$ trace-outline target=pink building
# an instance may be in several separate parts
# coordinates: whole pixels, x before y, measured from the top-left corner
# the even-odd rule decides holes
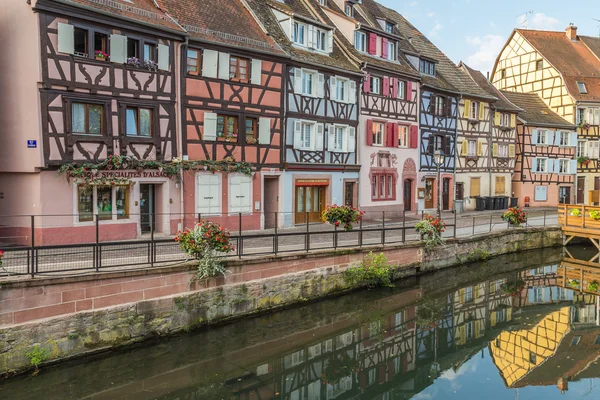
[[[576,155],[577,139],[576,127],[551,110],[537,94],[531,93],[517,93],[502,91],[502,93],[510,102],[523,110],[518,116],[517,122],[517,133],[516,166],[512,181],[513,197],[518,197],[518,206],[543,207],[552,207],[562,203],[572,204],[574,197],[574,186],[577,169]]]

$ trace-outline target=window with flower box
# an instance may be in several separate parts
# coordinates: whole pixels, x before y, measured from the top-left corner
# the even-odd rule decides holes
[[[250,64],[250,59],[235,56],[231,55],[229,60],[230,62],[230,79],[236,81],[244,82],[248,82],[249,78],[249,74],[248,72]]]
[[[194,75],[198,75],[200,72],[200,52],[197,50],[192,49],[188,49],[187,53],[187,57],[186,68],[188,74]]]
[[[238,133],[238,116],[233,116],[217,114],[217,128],[216,130],[217,140],[237,141]]]

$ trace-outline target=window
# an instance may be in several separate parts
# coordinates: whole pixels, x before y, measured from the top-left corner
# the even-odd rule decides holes
[[[187,73],[194,75],[198,75],[200,72],[200,62],[199,51],[197,50],[188,49],[187,54],[187,62],[186,66],[187,70]]]
[[[390,153],[386,152],[381,152],[377,154],[377,167],[382,168],[390,168],[392,165],[390,155]]]
[[[404,311],[403,311],[395,314],[395,327],[399,327],[404,324],[405,317],[404,316]]]
[[[229,212],[236,213],[250,213],[252,210],[252,178],[253,177],[241,174],[233,174],[228,177],[229,185]]]
[[[221,213],[221,200],[222,196],[221,183],[221,174],[203,173],[196,174],[196,213],[203,215],[212,215]]]
[[[108,54],[108,35],[102,33],[96,32],[94,34],[94,52],[102,52]]]
[[[248,72],[250,61],[249,59],[235,56],[231,55],[230,58],[230,79],[243,82],[248,82],[249,78]]]
[[[337,78],[336,81],[336,96],[335,98],[339,101],[346,101],[348,93],[348,80],[339,78]]]
[[[252,139],[256,139],[258,138],[257,127],[257,120],[256,118],[246,117],[245,122],[245,134],[246,142],[249,143],[251,142],[255,143],[256,141]]]
[[[385,29],[387,33],[393,34],[394,32],[394,24],[390,23],[391,22],[386,22]]]
[[[358,51],[362,52],[366,52],[367,51],[366,44],[366,34],[362,32],[356,31],[355,34],[355,47]]]
[[[294,22],[293,29],[292,41],[297,44],[304,45],[305,45],[305,25],[297,22]]]
[[[476,197],[480,196],[480,179],[482,178],[476,177],[472,177],[470,180],[470,197]]]
[[[585,112],[586,110],[582,108],[578,108],[580,109],[577,109],[577,124],[581,124],[585,122]]]
[[[469,302],[473,300],[473,287],[471,286],[465,288],[465,302]]]
[[[112,187],[101,186],[96,187],[97,208],[98,220],[108,220],[112,219]]]
[[[548,171],[548,159],[546,158],[537,158],[537,165],[535,169],[534,168],[534,172],[539,173],[544,173]]]
[[[446,115],[446,98],[441,96],[435,96],[434,99],[435,103],[434,104],[434,111],[435,115],[437,115],[441,116]]]
[[[508,152],[508,145],[506,144],[499,144],[498,147],[498,157],[503,158],[507,158],[509,157]]]
[[[93,199],[94,187],[90,186],[78,185],[77,188],[78,208],[79,222],[93,221],[94,210],[93,209]]]
[[[129,136],[143,136],[150,137],[152,134],[152,110],[147,108],[127,107],[126,110],[126,134]]]
[[[316,77],[314,72],[305,70],[302,70],[302,94],[311,96],[315,94],[314,88]]]
[[[129,58],[134,57],[139,59],[139,40],[128,38],[127,39],[127,58]],[[188,58],[189,56],[189,50],[188,52]]]
[[[375,122],[373,122],[373,142],[372,142],[374,146],[382,146],[384,145],[385,125],[386,124]]]
[[[313,138],[314,134],[313,132],[314,128],[314,124],[308,123],[304,123],[303,121],[302,126],[301,133],[301,137],[302,149],[307,149],[309,150],[313,148]]]
[[[78,28],[74,28],[74,54],[82,56],[89,56],[88,41],[88,31],[84,29]]]
[[[345,8],[345,12],[347,16],[352,17],[354,17],[354,10],[353,5],[348,2],[346,2]]]
[[[502,115],[501,120],[501,125],[504,127],[510,127],[510,121],[511,117],[510,114],[506,113]]]
[[[238,118],[235,116],[217,115],[217,129],[216,134],[218,139],[227,140],[236,139],[238,135]]]
[[[435,63],[425,60],[421,59],[420,62],[420,72],[427,75],[434,76],[435,76]]]
[[[469,118],[472,119],[478,119],[479,117],[479,103],[475,101],[471,101],[470,103]]]
[[[577,157],[584,157],[586,154],[586,141],[578,141],[577,146],[577,154],[576,152]]]
[[[566,159],[560,159],[559,162],[559,168],[558,173],[561,174],[569,174],[570,172],[570,160]]]
[[[409,127],[404,125],[399,125],[398,128],[398,142],[399,140],[398,146],[402,148],[407,148],[409,145]]]
[[[388,48],[387,59],[392,61],[396,60],[396,46],[395,42],[390,42],[392,41],[388,42]]]
[[[468,140],[467,143],[467,156],[469,157],[473,157],[477,156],[477,141],[475,140]]]
[[[372,200],[394,200],[396,196],[395,193],[395,175],[388,173],[373,173],[371,177],[372,196]]]
[[[530,363],[535,364],[536,364],[536,354],[530,351],[529,354],[529,359]]]
[[[542,70],[543,68],[543,60],[537,60],[536,63],[536,70]]]
[[[506,78],[506,69],[501,69],[500,74],[501,74],[501,78]]]
[[[578,81],[577,83],[578,89],[581,94],[585,94],[587,93],[587,89],[585,83],[581,82]]]
[[[587,117],[585,121],[586,122],[591,125],[600,125],[600,108],[588,108],[587,111]]]
[[[327,32],[323,30],[318,29],[316,32],[316,48],[317,50],[326,51],[327,49]]]
[[[556,142],[557,142],[559,146],[570,146],[570,137],[569,132],[561,131],[557,131],[556,133],[557,137]]]
[[[548,136],[548,132],[544,130],[539,130],[537,134],[537,140],[534,144],[538,145],[539,146],[544,146],[548,144],[548,139],[547,141]]]
[[[402,80],[398,80],[398,98],[401,99],[406,99],[410,100],[409,95],[407,95],[406,84],[406,82]]]
[[[335,126],[333,129],[333,136],[334,142],[332,148],[333,151],[338,152],[342,152],[344,151],[344,147],[346,135],[346,127],[342,126]]]
[[[376,94],[381,94],[381,78],[377,77],[371,76],[370,81],[371,79],[371,85],[370,92]]]
[[[129,187],[125,186],[116,186],[115,189],[116,207],[117,215],[117,219],[129,219]]]
[[[156,61],[156,47],[154,44],[148,43],[144,43],[143,50],[143,61]]]
[[[319,0],[319,4],[326,6],[327,4],[327,0]]]
[[[71,131],[74,133],[86,134],[101,135],[104,131],[104,105],[81,103],[72,103],[71,110]]]
[[[94,220],[94,214],[98,214],[99,220],[113,220],[113,209],[116,209],[116,219],[129,219],[129,186],[91,186],[77,185],[78,218],[79,222],[90,222]]]

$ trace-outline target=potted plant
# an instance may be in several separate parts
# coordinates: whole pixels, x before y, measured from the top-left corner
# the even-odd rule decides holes
[[[503,214],[502,218],[510,224],[510,225],[518,227],[527,222],[527,216],[525,212],[519,207],[511,207]]]
[[[150,71],[157,71],[158,69],[158,64],[155,62],[151,60],[145,60],[143,64],[145,68],[146,68]]]
[[[259,141],[256,138],[252,137],[246,137],[246,143],[249,144],[255,144]]]
[[[577,208],[575,208],[570,210],[570,214],[571,216],[580,217],[581,215],[581,210]]]
[[[593,210],[589,212],[590,217],[596,221],[600,220],[600,211],[596,210]]]
[[[2,259],[4,254],[4,250],[1,250],[0,248],[0,269],[4,270],[5,271],[6,271],[4,267],[2,267]]]
[[[579,280],[575,279],[569,279],[568,283],[566,284],[572,288],[579,288],[580,284]]]
[[[141,66],[141,63],[139,59],[135,57],[130,57],[129,59],[128,57],[126,64],[129,65],[134,66],[138,68]]]
[[[335,227],[343,226],[345,231],[349,231],[353,229],[353,225],[361,221],[364,214],[364,212],[350,206],[345,205],[343,206],[332,205],[326,207],[321,216],[322,221],[337,226]]]
[[[415,226],[415,230],[420,234],[422,239],[425,243],[425,248],[430,248],[443,243],[442,233],[446,230],[446,224],[441,220],[433,215],[425,214],[422,220],[418,222]]]
[[[338,355],[333,355],[328,361],[326,366],[321,373],[321,381],[325,384],[333,384],[340,380],[340,379],[359,371],[360,364],[359,364],[358,360],[351,358],[346,352],[342,352]]]
[[[525,283],[522,279],[518,279],[513,281],[507,282],[501,285],[501,288],[504,293],[512,297],[518,297],[525,287]]]
[[[600,286],[600,284],[596,279],[588,284],[588,290],[593,292],[597,292]]]
[[[103,51],[99,50],[96,50],[95,53],[95,59],[99,61],[106,61],[109,57],[109,55]]]
[[[586,165],[589,164],[590,160],[587,156],[581,156],[577,158],[577,162],[582,165]]]
[[[588,130],[590,128],[590,124],[585,121],[581,121],[579,125],[579,129],[580,128],[584,130]]]

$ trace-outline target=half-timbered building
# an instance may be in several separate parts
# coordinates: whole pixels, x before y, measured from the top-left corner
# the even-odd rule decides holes
[[[182,155],[187,160],[232,160],[251,164],[252,175],[227,171],[214,173],[210,170],[188,171],[184,179],[184,207],[187,225],[203,215],[232,229],[246,229],[257,229],[275,226],[275,217],[280,210],[279,198],[281,189],[284,100],[285,64],[287,56],[240,1],[216,1],[209,7],[202,1],[165,0],[164,4],[189,34],[188,42],[182,47],[180,63]]]
[[[495,64],[491,80],[499,89],[514,92],[537,93],[551,109],[571,123],[577,125],[579,140],[577,154],[579,159],[576,202],[588,204],[598,202],[600,194],[600,74],[600,38],[578,35],[576,26],[572,25],[566,28],[566,32],[543,31],[520,29],[514,30],[498,57]]]
[[[254,13],[271,35],[291,58],[283,75],[283,82],[286,91],[285,104],[286,111],[284,151],[283,203],[282,224],[288,225],[320,221],[322,212],[328,204],[357,206],[358,180],[360,167],[357,156],[358,102],[357,89],[361,76],[360,70],[350,61],[337,42],[334,26],[322,22],[314,10],[303,1],[246,0]]]
[[[131,239],[148,230],[174,234],[179,224],[180,198],[177,183],[156,167],[148,169],[127,169],[127,162],[167,162],[178,155],[176,131],[176,65],[175,54],[177,43],[183,41],[184,31],[150,0],[141,0],[134,2],[96,0],[10,2],[3,6],[2,25],[19,23],[26,35],[16,34],[14,40],[7,40],[5,50],[11,57],[4,57],[2,73],[11,80],[4,80],[1,119],[6,128],[0,159],[3,197],[0,201],[3,215],[46,215],[34,222],[37,243],[91,242],[96,235],[101,239]],[[66,174],[69,179],[57,178],[57,169],[67,164],[81,165],[85,163],[93,167]],[[20,234],[17,228],[8,240],[32,240]],[[13,221],[20,227],[24,221]]]
[[[465,210],[473,210],[476,206],[475,198],[479,196],[511,196],[511,181],[515,166],[516,138],[516,127],[517,113],[521,110],[506,99],[485,77],[480,71],[473,70],[462,62],[460,66],[473,80],[477,84],[490,95],[498,99],[493,102],[476,101],[465,99],[462,107],[459,112],[459,123],[462,127],[459,131],[463,132],[459,140],[457,155],[457,176],[456,199],[463,200]]]
[[[569,203],[573,200],[575,178],[577,171],[577,162],[575,156],[577,141],[577,133],[574,125],[570,123],[550,109],[536,93],[518,93],[502,91],[503,95],[513,104],[522,109],[517,119],[517,140],[515,169],[512,182],[512,190],[520,206],[540,207],[545,206],[555,206],[561,203]]]
[[[379,4],[372,0],[367,0],[354,4],[339,0],[319,1],[311,0],[313,7],[319,11],[322,19],[333,23],[341,34],[339,38],[350,58],[365,74],[360,88],[361,96],[360,134],[358,145],[361,168],[359,186],[359,203],[363,211],[385,211],[398,214],[404,211],[418,211],[417,198],[419,145],[418,122],[419,74],[401,53],[406,41],[399,33],[396,22],[388,18]]]

